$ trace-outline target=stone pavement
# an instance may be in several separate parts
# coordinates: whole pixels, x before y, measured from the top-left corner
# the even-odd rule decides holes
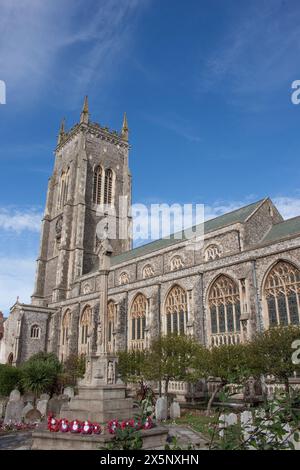
[[[32,434],[31,430],[26,432],[12,432],[4,435],[0,435],[0,450],[28,450],[31,448],[32,442]]]

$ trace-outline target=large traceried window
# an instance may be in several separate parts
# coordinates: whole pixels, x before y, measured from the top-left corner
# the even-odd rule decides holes
[[[101,166],[97,166],[94,171],[93,182],[93,203],[98,205],[102,203],[102,182],[103,174]]]
[[[173,333],[176,334],[186,334],[186,327],[188,320],[187,292],[179,286],[174,286],[170,291],[167,297],[165,305],[166,323],[166,330],[167,334]]]
[[[239,289],[237,283],[227,276],[221,275],[214,282],[210,289],[208,301],[209,305],[210,319],[211,344],[214,345],[238,343],[240,339],[239,335],[240,331],[240,317],[241,313]]]
[[[104,193],[104,204],[112,204],[113,200],[113,173],[111,169],[107,169],[105,173]]]
[[[107,338],[108,348],[108,352],[113,352],[115,348],[113,335],[115,327],[115,323],[116,305],[113,301],[109,301],[108,304],[107,308],[108,316],[108,334]]]
[[[132,304],[130,312],[130,329],[131,333],[130,338],[130,345],[132,349],[144,349],[145,345],[145,331],[146,323],[147,303],[147,299],[143,294],[138,294],[135,298]]]
[[[88,306],[83,310],[80,320],[79,329],[79,353],[82,354],[89,354],[89,346],[90,348],[89,342],[90,328],[91,330],[92,313],[91,308],[92,307]]]
[[[270,271],[266,279],[264,287],[264,294],[267,306],[268,318],[269,326],[286,325],[292,324],[297,325],[299,324],[299,308],[300,304],[299,300],[300,290],[300,270],[288,262],[279,261]]]
[[[69,333],[71,329],[71,314],[70,310],[68,310],[64,313],[61,326],[61,342],[60,355],[61,361],[62,361],[68,357],[69,353]]]

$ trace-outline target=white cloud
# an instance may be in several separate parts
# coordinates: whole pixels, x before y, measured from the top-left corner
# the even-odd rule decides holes
[[[284,219],[288,219],[296,216],[300,216],[300,198],[294,197],[276,197],[272,199],[272,200]]]
[[[34,259],[11,258],[0,257],[0,309],[7,315],[11,306],[14,304],[19,295],[20,302],[28,303],[33,292],[35,275],[35,268],[36,264]]]
[[[0,229],[7,230],[19,233],[25,230],[29,231],[40,232],[42,215],[38,210],[34,209],[24,209],[10,208],[0,207]]]
[[[49,2],[37,0],[24,0],[20,2],[9,0],[0,0],[0,34],[3,40],[0,44],[0,69],[7,86],[7,104],[14,97],[19,101],[37,99],[40,93],[45,92],[58,94],[71,102],[77,94],[83,95],[91,82],[100,82],[109,75],[108,70],[112,65],[121,61],[131,36],[135,13],[141,10],[148,0],[102,0],[97,2],[89,0],[53,0]],[[75,45],[78,51],[73,54]]]
[[[298,28],[300,17],[299,5],[290,8],[289,4],[278,0],[259,0],[251,2],[236,12],[235,22],[227,22],[228,28],[220,38],[219,46],[215,47],[209,58],[204,65],[199,84],[199,89],[203,91],[210,89],[226,91],[228,99],[232,100],[232,95],[239,97],[244,94],[262,92],[265,96],[283,86],[288,87],[292,80],[298,78],[299,70],[298,64],[299,46],[297,39],[299,33]],[[247,101],[247,106],[254,105]],[[259,104],[255,103],[254,109]]]

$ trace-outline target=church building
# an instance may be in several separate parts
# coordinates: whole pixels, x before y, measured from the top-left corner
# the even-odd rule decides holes
[[[15,302],[6,321],[0,320],[0,362],[18,365],[39,351],[55,352],[62,361],[71,354],[85,354],[90,365],[89,373],[91,382],[97,376],[106,381],[115,363],[115,355],[120,350],[146,348],[157,335],[171,332],[191,334],[205,345],[235,344],[251,338],[255,333],[276,325],[299,324],[300,310],[300,216],[285,221],[268,197],[210,220],[204,222],[202,248],[191,250],[189,239],[165,238],[131,249],[131,236],[110,238],[107,230],[100,238],[96,227],[108,214],[100,208],[112,206],[116,227],[121,219],[130,234],[131,216],[122,212],[119,203],[121,197],[131,205],[131,177],[129,165],[128,123],[125,115],[121,132],[116,132],[91,121],[86,97],[79,122],[67,131],[62,123],[55,152],[54,170],[49,180],[45,211],[42,223],[40,252],[38,257],[35,286],[31,304]],[[101,366],[93,367],[99,357],[104,358]]]

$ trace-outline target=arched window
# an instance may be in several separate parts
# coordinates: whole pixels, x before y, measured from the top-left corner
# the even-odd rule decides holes
[[[8,357],[7,362],[8,365],[12,365],[13,363],[13,353],[10,353]]]
[[[143,271],[143,278],[146,279],[152,277],[154,275],[154,271],[151,265],[149,264],[148,264],[144,266]]]
[[[210,245],[206,248],[205,253],[205,260],[208,261],[214,260],[220,258],[221,254],[221,252],[220,248],[216,245]]]
[[[83,310],[80,320],[79,331],[79,353],[82,354],[89,354],[89,337],[91,326],[92,313],[91,308],[92,307],[88,306]]]
[[[108,335],[107,339],[108,343],[108,352],[113,352],[115,347],[114,342],[113,334],[115,327],[115,318],[116,306],[114,302],[109,300],[107,308],[108,318]]]
[[[300,275],[300,270],[288,262],[279,261],[270,271],[266,279],[264,287],[264,294],[267,306],[268,318],[269,326],[286,325],[292,324],[299,325]]]
[[[103,174],[101,166],[97,166],[94,171],[93,184],[93,203],[98,205],[101,204],[102,200],[102,176]]]
[[[170,265],[171,271],[175,271],[184,267],[184,264],[181,257],[178,254],[171,259]]]
[[[58,208],[61,209],[67,201],[68,197],[69,181],[69,169],[68,167],[67,171],[63,171],[61,176],[60,183],[59,195],[58,202]]]
[[[40,337],[40,333],[41,331],[39,326],[35,324],[31,326],[31,330],[30,337],[35,339],[39,339]]]
[[[68,310],[64,313],[61,326],[61,349],[60,353],[62,362],[69,354],[69,335],[71,327],[71,314],[70,310]]]
[[[113,173],[111,169],[107,169],[105,173],[104,195],[104,204],[112,204],[113,198]]]
[[[188,319],[187,292],[179,286],[174,286],[170,291],[167,297],[165,305],[166,321],[166,330],[167,334],[173,333],[180,334],[186,334],[186,327]]]
[[[122,285],[127,284],[129,281],[129,276],[126,272],[122,272],[119,277],[119,284]]]
[[[132,349],[144,349],[145,345],[145,334],[146,320],[147,304],[147,300],[145,296],[141,294],[138,294],[133,301],[130,313],[130,317],[131,325],[130,324],[131,336],[130,334],[131,345],[130,343]]]
[[[210,289],[208,301],[209,305],[210,319],[211,345],[215,345],[237,343],[239,342],[240,322],[240,298],[238,285],[233,280],[227,276],[221,274],[214,282]]]

